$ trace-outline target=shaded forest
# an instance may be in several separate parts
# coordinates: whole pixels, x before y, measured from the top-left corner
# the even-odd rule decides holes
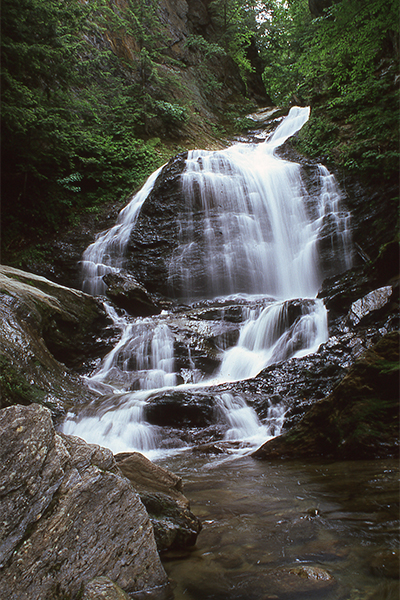
[[[216,140],[229,138],[252,125],[245,115],[260,106],[312,105],[312,117],[295,144],[301,152],[383,186],[398,179],[399,8],[397,0],[344,0],[340,2],[296,0],[259,2],[231,0],[180,3],[164,0],[96,0],[86,4],[76,0],[22,0],[17,5],[10,0],[2,0],[2,231],[3,261],[21,265],[26,251],[40,258],[45,237],[79,224],[81,214],[98,212],[110,200],[122,201],[157,167],[175,153],[196,145],[209,146]]]

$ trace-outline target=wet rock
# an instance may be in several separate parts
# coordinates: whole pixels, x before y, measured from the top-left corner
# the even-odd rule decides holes
[[[140,453],[136,452],[130,453],[122,453],[115,455],[115,459],[121,472],[129,479],[138,492],[144,491],[162,493],[171,497],[182,508],[188,508],[189,502],[182,493],[183,486],[181,478],[173,473],[153,463]]]
[[[149,296],[146,289],[135,278],[125,271],[121,271],[118,273],[108,273],[102,278],[107,286],[106,295],[118,306],[125,309],[129,313],[134,316],[145,316],[155,314],[159,314],[160,310]]]
[[[115,456],[119,469],[131,482],[134,488],[138,493],[151,519],[157,546],[159,552],[171,549],[183,549],[194,545],[201,528],[200,520],[189,510],[189,502],[182,492],[182,482],[181,478],[167,470],[156,465],[139,453],[123,453]]]
[[[329,456],[340,459],[346,458],[357,459],[398,456],[399,452],[399,434],[398,429],[399,407],[399,332],[393,332],[386,335],[372,348],[368,350],[354,364],[340,383],[329,396],[315,403],[296,426],[283,435],[266,443],[252,455],[256,458]]]
[[[1,407],[16,404],[42,403],[52,409],[54,417],[60,417],[68,407],[80,400],[89,400],[93,395],[67,367],[79,368],[90,356],[106,354],[110,337],[103,337],[110,334],[109,323],[102,306],[97,300],[80,292],[54,284],[43,278],[9,267],[1,266],[0,271],[0,309],[1,325],[0,348],[1,352],[0,363],[3,376],[0,381],[1,391]]]
[[[318,298],[322,298],[330,313],[330,320],[332,320],[332,316],[342,315],[347,313],[352,303],[365,294],[370,291],[371,284],[369,275],[364,268],[359,267],[354,269],[349,270],[342,274],[331,277],[324,280],[321,288],[318,294]]]
[[[332,581],[333,577],[325,570],[319,567],[303,565],[301,566],[292,568],[289,572],[294,574],[298,576],[303,579],[318,581]]]
[[[127,479],[119,474],[109,452],[95,445],[83,450],[84,441],[55,434],[50,413],[43,407],[32,405],[5,408],[0,413],[0,429],[2,437],[0,481],[0,511],[2,515],[0,597],[30,600],[49,600],[57,596],[76,597],[84,584],[97,577],[107,576],[129,594],[167,585],[167,578],[158,557],[150,520],[138,496]]]
[[[105,352],[107,345],[101,337],[102,332],[109,322],[101,302],[91,296],[78,291],[55,284],[44,278],[6,266],[0,266],[0,291],[14,299],[18,316],[25,318],[27,327],[36,328],[43,337],[48,349],[56,359],[64,363],[69,367],[74,367],[91,355]]]
[[[86,585],[82,596],[82,600],[129,600],[129,596],[116,584],[107,577],[97,577],[91,581]]]
[[[383,308],[388,303],[393,292],[392,286],[385,286],[367,294],[367,295],[353,303],[348,314],[348,320],[354,325],[358,325],[362,320],[373,312]]]
[[[207,427],[215,422],[215,418],[214,399],[207,393],[187,393],[177,390],[173,390],[152,395],[147,401],[145,408],[145,418],[150,424],[154,425],[185,428],[190,427]]]
[[[127,247],[127,259],[125,265],[126,270],[134,276],[151,293],[157,292],[165,296],[169,296],[171,291],[168,285],[168,265],[178,238],[179,230],[178,215],[184,207],[184,200],[181,193],[181,174],[184,168],[187,153],[183,153],[170,160],[158,178],[152,191],[146,200],[141,210]]]

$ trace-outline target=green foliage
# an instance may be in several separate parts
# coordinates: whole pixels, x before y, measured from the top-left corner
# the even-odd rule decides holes
[[[45,392],[34,384],[30,384],[22,374],[12,364],[9,358],[4,355],[0,355],[0,388],[1,408],[12,405],[21,404],[27,405],[33,403],[39,403],[43,404],[45,399]]]
[[[398,141],[398,110],[399,102],[397,80],[399,52],[399,9],[397,0],[350,0],[333,3],[323,16],[311,19],[306,0],[290,0],[286,2],[269,2],[270,18],[264,26],[262,54],[267,63],[264,73],[265,87],[277,103],[309,103],[314,108],[310,122],[301,134],[299,149],[315,156],[325,156],[346,168],[381,177],[391,177],[397,173],[399,156]]]
[[[213,42],[221,48],[226,55],[230,56],[238,67],[243,80],[246,81],[246,74],[254,70],[247,55],[247,51],[256,33],[255,7],[257,3],[249,1],[233,0],[212,0],[209,4],[208,8],[211,14],[216,33]]]
[[[186,123],[188,120],[188,113],[185,107],[180,106],[179,104],[154,100],[154,106],[158,113],[164,121],[170,124],[177,125]]]
[[[183,125],[188,119],[187,109],[169,100],[169,94],[157,72],[157,63],[168,40],[156,14],[158,3],[154,0],[132,0],[121,10],[107,0],[82,3],[78,0],[23,0],[17,5],[11,0],[4,0],[2,7],[2,135],[3,247],[15,247],[36,231],[38,238],[79,220],[79,214],[111,198],[124,198],[165,160],[165,148],[146,142],[152,119],[159,118],[170,131]],[[128,63],[110,50],[107,43],[109,31],[129,38],[137,50]]]

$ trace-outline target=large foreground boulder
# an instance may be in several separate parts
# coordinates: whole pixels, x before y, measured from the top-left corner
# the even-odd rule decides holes
[[[0,449],[0,513],[2,517],[2,527],[0,535],[0,597],[27,600],[48,600],[56,598],[78,598],[86,584],[98,577],[107,577],[129,594],[150,593],[152,598],[168,598],[167,578],[159,558],[150,519],[139,497],[128,480],[120,472],[110,451],[95,445],[89,445],[74,437],[57,435],[53,427],[50,411],[39,405],[7,407],[0,412],[0,433],[2,441]]]
[[[395,331],[386,335],[372,348],[366,351],[360,359],[356,361],[347,374],[330,395],[314,404],[299,423],[283,435],[267,442],[251,455],[259,459],[309,457],[318,457],[323,456],[338,459],[365,459],[399,455],[399,332]]]

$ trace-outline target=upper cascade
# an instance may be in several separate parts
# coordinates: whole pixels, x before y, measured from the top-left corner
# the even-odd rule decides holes
[[[288,115],[264,144],[237,143],[222,151],[193,150],[189,152],[180,181],[181,200],[174,211],[164,203],[173,201],[167,191],[159,202],[158,219],[163,220],[163,208],[173,213],[173,222],[166,225],[161,237],[168,237],[165,250],[157,258],[157,265],[164,265],[152,287],[168,282],[160,291],[187,301],[240,293],[269,295],[277,298],[314,297],[326,273],[321,269],[318,244],[329,220],[330,226],[330,261],[338,271],[349,264],[349,226],[347,213],[342,213],[339,205],[340,194],[329,172],[321,169],[319,175],[319,193],[311,199],[303,183],[300,164],[280,160],[273,151],[299,131],[309,118],[310,107],[292,107]],[[83,290],[93,294],[103,294],[106,288],[102,279],[107,272],[120,270],[125,265],[128,242],[135,234],[136,223],[141,221],[141,209],[151,195],[156,180],[163,177],[162,168],[152,175],[119,216],[116,226],[99,235],[95,242],[85,251],[82,261]],[[141,265],[137,249],[131,263],[134,269]],[[139,246],[155,247],[153,231],[153,238],[146,245],[140,240]],[[145,265],[137,277],[147,276],[149,270]],[[149,218],[148,227],[156,220]]]

